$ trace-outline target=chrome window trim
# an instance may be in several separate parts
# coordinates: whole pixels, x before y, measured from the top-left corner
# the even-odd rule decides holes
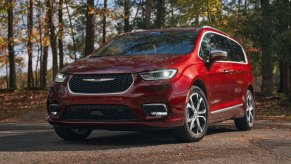
[[[218,32],[211,31],[207,31],[203,33],[199,44],[198,51],[198,59],[199,57],[202,61],[203,60],[201,56],[200,57],[201,45],[203,40],[206,34],[211,33],[216,34],[231,40],[238,44],[241,47],[244,54],[244,58],[246,62],[242,62],[228,61],[217,61],[215,62],[224,63],[230,63],[241,64],[246,65],[248,64],[248,60],[246,56],[246,54],[243,47],[236,41],[228,36],[223,34],[218,33]]]
[[[241,104],[236,105],[225,108],[219,109],[215,111],[212,111],[211,114],[214,114],[223,112],[235,109],[236,108],[243,106],[242,102]]]
[[[71,74],[67,83],[67,87],[70,94],[73,95],[84,95],[89,96],[104,95],[114,95],[123,94],[127,92],[132,86],[134,83],[134,78],[133,74],[131,74],[132,78],[132,82],[130,86],[124,91],[122,92],[106,93],[78,93],[71,91],[69,84],[69,83],[71,79],[74,75],[89,75],[87,74]],[[99,74],[95,74],[93,75],[97,75]]]

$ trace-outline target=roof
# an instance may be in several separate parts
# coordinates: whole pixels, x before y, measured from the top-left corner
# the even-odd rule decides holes
[[[130,32],[125,32],[128,33],[132,33],[147,32],[154,32],[169,31],[193,31],[191,30],[195,31],[201,29],[198,27],[194,27],[192,28],[172,28],[156,29],[137,29],[133,30]]]
[[[123,34],[133,33],[148,32],[154,32],[169,31],[193,31],[191,30],[196,31],[201,30],[206,29],[204,30],[209,30],[213,31],[218,32],[227,36],[230,36],[224,32],[217,29],[213,27],[209,26],[200,26],[202,27],[198,27],[184,28],[172,28],[156,29],[137,29],[130,31],[132,32],[127,32]]]

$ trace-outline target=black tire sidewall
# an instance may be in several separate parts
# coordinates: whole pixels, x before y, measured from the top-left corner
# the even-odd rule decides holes
[[[86,129],[86,131],[84,133],[78,134],[73,131],[72,128],[68,127],[64,127],[54,126],[54,129],[58,136],[67,141],[82,140],[86,138],[91,134],[92,130],[88,129]]]

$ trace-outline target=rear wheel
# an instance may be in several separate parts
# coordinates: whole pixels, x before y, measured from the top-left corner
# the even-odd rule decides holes
[[[235,125],[238,130],[249,130],[253,127],[255,114],[254,102],[254,98],[252,93],[249,89],[246,94],[245,108],[245,116],[242,118],[238,118],[233,121],[235,121]]]
[[[60,127],[54,126],[54,129],[58,136],[65,140],[69,141],[80,140],[86,139],[91,133],[93,131],[89,129],[87,129],[72,128],[66,127]]]
[[[177,140],[184,142],[196,142],[202,139],[206,133],[208,128],[208,106],[206,97],[204,93],[199,87],[195,86],[193,86],[190,91],[190,93],[188,97],[188,100],[185,111],[185,121],[184,126],[180,127],[181,128],[176,129],[175,133]]]

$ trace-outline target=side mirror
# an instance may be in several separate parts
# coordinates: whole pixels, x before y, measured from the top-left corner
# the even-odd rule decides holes
[[[211,52],[210,50],[209,56],[208,63],[211,63],[215,61],[224,60],[227,58],[227,53],[226,51],[218,50],[212,50]]]

